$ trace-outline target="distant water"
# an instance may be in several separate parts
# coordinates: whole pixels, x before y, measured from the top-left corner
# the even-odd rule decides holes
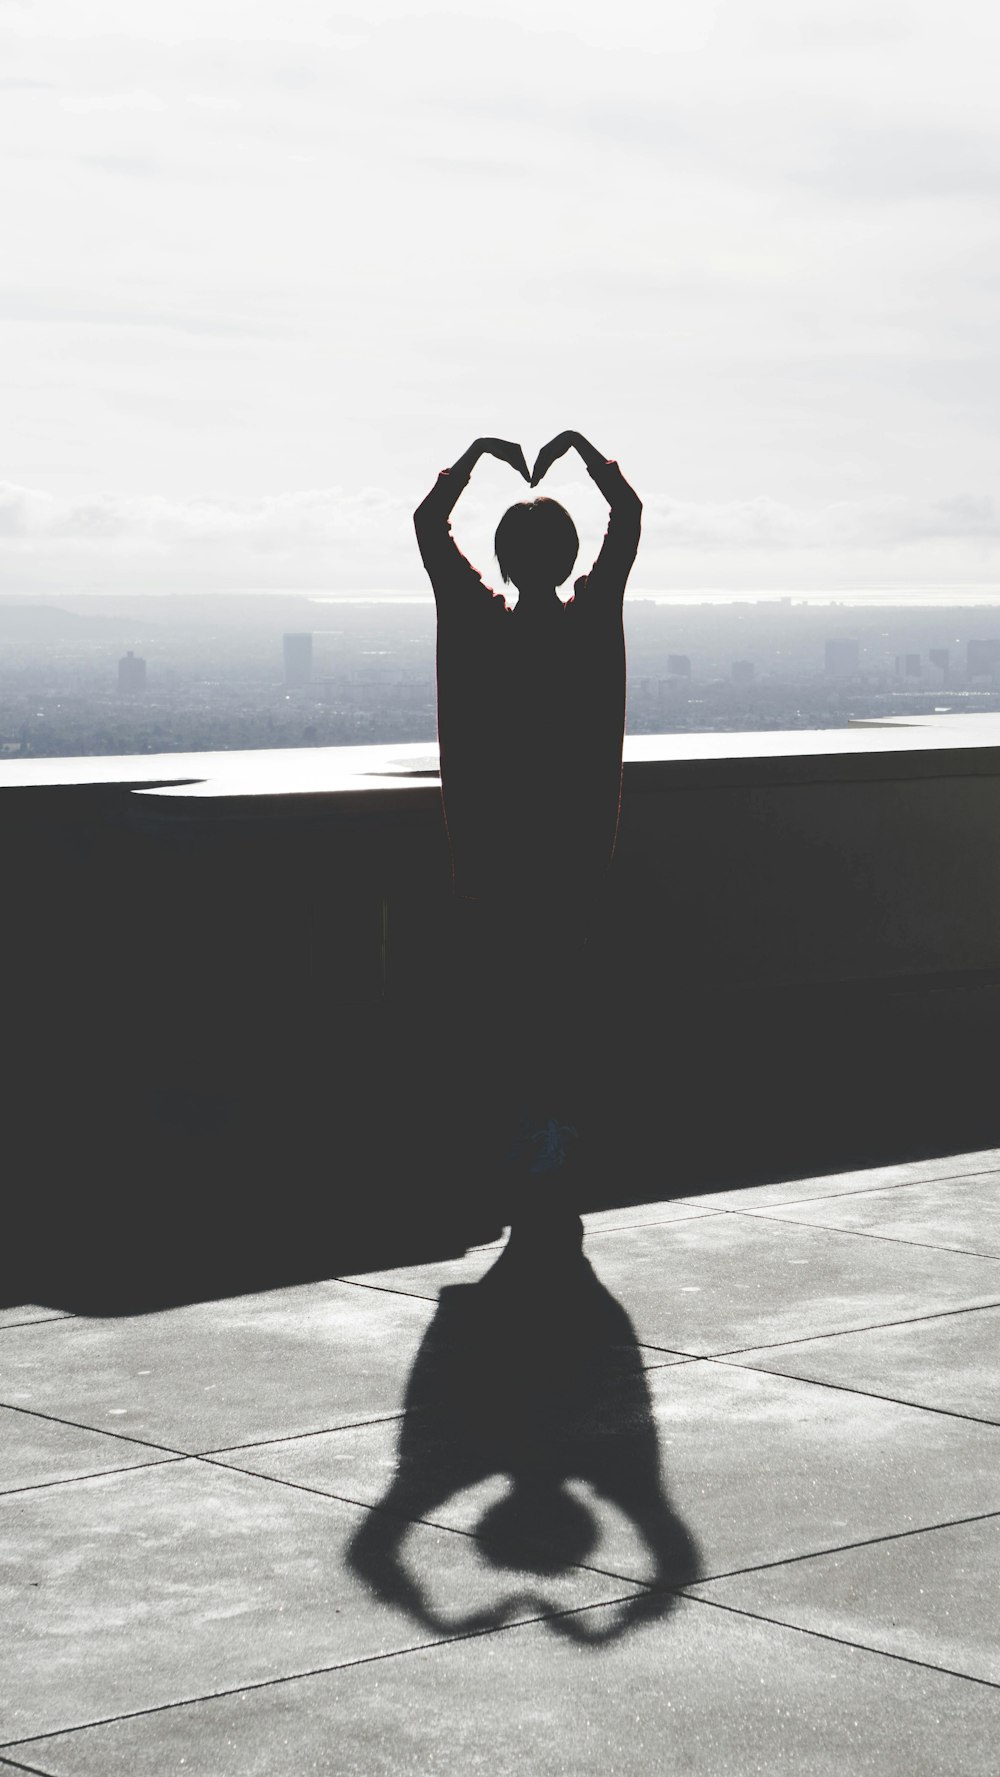
[[[836,591],[801,590],[792,592],[736,589],[691,589],[679,590],[635,589],[627,594],[626,602],[645,602],[659,605],[694,606],[761,605],[786,608],[794,606],[862,608],[893,607],[935,608],[950,607],[1000,607],[1000,585],[978,585],[964,586],[937,585],[914,588],[879,588]],[[374,591],[367,593],[308,595],[310,602],[320,604],[402,605],[428,605],[433,603],[432,594],[421,592]]]

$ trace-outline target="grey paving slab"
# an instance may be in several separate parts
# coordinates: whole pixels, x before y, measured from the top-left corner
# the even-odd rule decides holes
[[[893,1188],[838,1195],[834,1198],[795,1205],[763,1207],[749,1212],[763,1217],[784,1218],[815,1226],[825,1226],[952,1249],[1000,1260],[1000,1172],[966,1178],[915,1182],[904,1189]]]
[[[708,1355],[879,1324],[955,1308],[1000,1303],[1000,1265],[995,1261],[746,1215],[708,1216],[619,1231],[586,1247],[598,1276],[629,1312],[640,1344],[696,1355]],[[446,1265],[408,1268],[368,1275],[367,1284],[384,1290],[431,1292],[444,1283],[482,1276],[493,1260],[483,1254],[461,1262],[461,1273]]]
[[[155,1314],[99,1320],[81,1318],[10,1329],[0,1339],[0,1402],[13,1401],[96,1428],[114,1430],[190,1452],[317,1429],[393,1411],[398,1405],[413,1353],[431,1313],[420,1301],[335,1283],[322,1283],[209,1303],[201,1303]]]
[[[696,1587],[697,1594],[797,1626],[1000,1685],[1000,1517],[934,1529],[880,1543],[816,1557]]]
[[[682,1772],[694,1777],[845,1777],[995,1777],[1000,1724],[1000,1694],[992,1688],[682,1598],[667,1617],[617,1637],[615,1607],[280,1684],[31,1744],[23,1754],[53,1777],[155,1777],[182,1769],[186,1777],[302,1777],[302,1773],[337,1773],[337,1777],[398,1777],[402,1772],[454,1777],[485,1771],[494,1777],[636,1777]]]
[[[46,1485],[107,1470],[127,1468],[167,1460],[169,1453],[130,1440],[70,1425],[6,1407],[0,1407],[0,1494],[23,1488]]]
[[[570,1480],[569,1490],[589,1514],[597,1535],[577,1557],[609,1572],[645,1582],[681,1583],[694,1564],[704,1577],[1000,1508],[1000,1429],[922,1412],[918,1409],[709,1361],[695,1361],[596,1392],[589,1408],[562,1419],[554,1409],[536,1433],[531,1460]],[[467,1457],[467,1429],[456,1413],[449,1422],[428,1411],[402,1423],[372,1425],[225,1454],[221,1460],[247,1470],[371,1503],[389,1501],[397,1511],[475,1532],[497,1496]],[[544,1540],[552,1520],[529,1515],[524,1534]],[[496,1453],[508,1473],[518,1460],[503,1448]]]
[[[729,1361],[794,1376],[822,1381],[939,1410],[1000,1423],[1000,1308],[983,1308],[780,1346],[743,1352]]]
[[[360,1528],[383,1515],[193,1460],[18,1495],[0,1504],[1,1549],[11,1577],[0,1625],[0,1743],[361,1658],[632,1592],[627,1585],[575,1570],[548,1577],[490,1566],[475,1540],[444,1530],[413,1526],[396,1560],[378,1565],[379,1550],[365,1550],[367,1579],[351,1563],[351,1547]],[[420,1578],[408,1579],[410,1561]]]
[[[691,1204],[722,1209],[746,1209],[779,1205],[947,1178],[1000,1171],[1000,1148],[886,1166],[691,1195],[683,1200]]]
[[[0,1308],[0,1331],[7,1327],[47,1320],[70,1318],[65,1312],[32,1304]]]

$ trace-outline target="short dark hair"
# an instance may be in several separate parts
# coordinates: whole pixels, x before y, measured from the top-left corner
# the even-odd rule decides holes
[[[526,578],[540,578],[556,587],[569,578],[579,551],[579,537],[572,519],[563,506],[551,498],[540,497],[534,500],[514,504],[502,517],[495,533],[495,553],[505,584],[513,580],[518,589]]]

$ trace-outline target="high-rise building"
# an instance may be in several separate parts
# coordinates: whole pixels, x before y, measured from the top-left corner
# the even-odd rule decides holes
[[[287,686],[300,686],[310,682],[312,667],[312,650],[313,638],[311,632],[287,633],[283,636],[284,679]]]
[[[967,647],[967,672],[969,677],[992,675],[1000,666],[1000,640],[994,639],[969,640]]]
[[[826,674],[833,677],[850,677],[858,672],[861,648],[856,640],[838,638],[825,641],[824,650],[824,666]]]
[[[118,690],[128,693],[138,693],[144,691],[146,684],[146,660],[142,657],[137,656],[130,649],[127,654],[118,661]]]
[[[943,677],[947,677],[949,669],[949,650],[945,648],[931,648],[929,652],[929,659],[932,665],[939,669]]]
[[[733,660],[731,671],[731,677],[734,684],[746,685],[753,682],[755,677],[755,667],[753,662],[745,659]]]
[[[922,668],[921,657],[919,653],[907,653],[905,656],[905,673],[907,677],[918,677],[922,676]]]
[[[688,655],[670,654],[667,658],[667,671],[669,675],[685,678],[691,678],[691,660]]]

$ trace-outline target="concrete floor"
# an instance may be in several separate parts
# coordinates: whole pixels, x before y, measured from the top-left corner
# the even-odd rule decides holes
[[[989,1773],[1000,1766],[1000,1150],[898,1167],[700,1196],[590,1216],[585,1249],[516,1264],[485,1248],[456,1261],[99,1321],[30,1305],[0,1313],[0,1540],[6,1577],[0,1623],[0,1768],[72,1777],[182,1772],[189,1777],[415,1774],[752,1773]]]

